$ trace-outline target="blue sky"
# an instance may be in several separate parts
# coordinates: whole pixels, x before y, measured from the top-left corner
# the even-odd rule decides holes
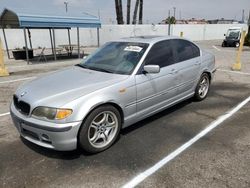
[[[242,9],[245,9],[245,17],[247,17],[250,9],[250,0],[144,0],[144,23],[158,23],[167,16],[169,8],[173,13],[173,7],[176,7],[176,17],[187,18],[197,18],[214,19],[218,18],[235,19],[240,20],[242,16]],[[0,9],[3,9],[4,7],[13,8],[23,9],[42,12],[56,12],[65,11],[64,1],[69,2],[69,12],[74,11],[83,12],[87,12],[94,15],[98,16],[98,9],[100,12],[101,19],[103,23],[116,23],[115,10],[114,0],[0,0]],[[126,15],[126,4],[127,0],[123,0],[124,18]],[[135,0],[132,0],[132,6],[131,13],[133,13],[134,5]]]

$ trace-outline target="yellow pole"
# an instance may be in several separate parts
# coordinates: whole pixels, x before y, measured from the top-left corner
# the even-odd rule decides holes
[[[243,48],[245,38],[246,32],[247,31],[243,31],[241,37],[240,42],[240,46],[238,50],[236,59],[236,63],[233,64],[232,69],[233,70],[240,71],[241,69],[241,56]]]
[[[0,76],[9,76],[9,73],[6,68],[4,62],[4,55],[2,45],[1,38],[0,41]]]
[[[181,30],[180,35],[180,37],[183,37],[183,32]]]

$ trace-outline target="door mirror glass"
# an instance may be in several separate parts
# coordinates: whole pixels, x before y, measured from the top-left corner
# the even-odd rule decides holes
[[[144,68],[144,72],[147,73],[151,74],[155,74],[160,72],[160,66],[158,65],[145,65]]]

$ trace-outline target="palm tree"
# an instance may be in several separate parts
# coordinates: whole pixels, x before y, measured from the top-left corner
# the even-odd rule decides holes
[[[130,24],[130,14],[131,4],[131,0],[127,0],[127,24]]]
[[[115,4],[116,14],[117,23],[119,24],[119,19],[120,21],[119,14],[119,0],[115,0]]]
[[[117,23],[120,24],[124,24],[123,17],[122,8],[122,4],[121,0],[115,0],[116,15],[117,19]]]
[[[140,0],[140,5],[139,18],[139,24],[142,24],[143,14],[143,0]]]
[[[136,24],[137,13],[138,11],[139,1],[141,0],[136,0],[135,8],[134,11],[133,20],[132,24]]]
[[[120,24],[124,24],[123,15],[122,2],[122,0],[119,0],[119,5],[120,19]]]

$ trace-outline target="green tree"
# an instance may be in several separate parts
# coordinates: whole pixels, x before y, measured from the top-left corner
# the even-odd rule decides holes
[[[176,19],[173,15],[172,17],[168,17],[165,21],[166,25],[167,24],[171,23],[169,24],[175,24],[176,23]]]

